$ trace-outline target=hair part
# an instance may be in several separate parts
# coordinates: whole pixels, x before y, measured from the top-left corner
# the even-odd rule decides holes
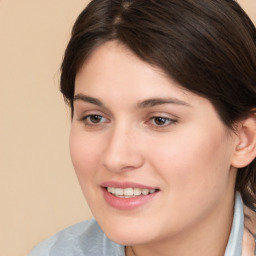
[[[244,119],[256,109],[256,30],[250,19],[235,0],[100,0],[92,0],[78,17],[74,25],[71,38],[66,50],[61,69],[61,75],[60,88],[66,101],[70,106],[73,117],[73,100],[76,74],[93,50],[106,41],[117,40],[128,48],[141,59],[148,63],[161,69],[184,88],[211,101],[224,124],[229,128],[235,130],[235,124],[239,121]],[[251,209],[255,209],[256,203],[256,158],[248,167],[239,168],[236,183],[236,189],[240,191],[244,201]]]

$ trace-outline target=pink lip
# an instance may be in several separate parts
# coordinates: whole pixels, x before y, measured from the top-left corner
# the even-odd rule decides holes
[[[121,210],[131,210],[139,207],[149,202],[150,201],[158,194],[159,190],[158,190],[154,193],[146,195],[142,195],[134,197],[128,198],[120,198],[115,196],[107,191],[106,187],[125,188],[131,188],[152,189],[157,189],[148,186],[136,183],[130,182],[120,182],[111,181],[107,182],[102,182],[101,187],[105,201],[112,207]]]

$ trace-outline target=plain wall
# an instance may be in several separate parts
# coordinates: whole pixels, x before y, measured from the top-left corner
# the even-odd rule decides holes
[[[65,47],[68,41],[73,21],[89,1],[75,0],[0,0],[0,141],[0,256],[25,256],[35,244],[67,226],[91,217],[90,211],[86,205],[73,170],[69,155],[68,139],[70,124],[69,110],[65,105],[61,95],[58,91],[59,83],[59,68]],[[256,0],[241,0],[240,2],[252,18],[256,22]]]

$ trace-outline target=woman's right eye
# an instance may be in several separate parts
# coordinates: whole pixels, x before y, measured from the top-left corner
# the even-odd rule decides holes
[[[92,126],[95,125],[102,123],[104,123],[108,120],[107,119],[100,115],[94,114],[96,115],[88,115],[82,118],[81,119],[82,122],[86,125]]]

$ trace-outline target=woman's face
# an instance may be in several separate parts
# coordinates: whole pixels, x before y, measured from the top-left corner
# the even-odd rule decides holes
[[[232,206],[236,171],[231,165],[236,136],[223,125],[211,103],[206,99],[185,90],[162,72],[139,59],[125,47],[115,42],[109,42],[98,47],[86,61],[76,76],[75,86],[74,111],[70,139],[71,157],[83,192],[95,218],[109,238],[120,244],[141,244],[159,241],[192,231],[217,219]]]

